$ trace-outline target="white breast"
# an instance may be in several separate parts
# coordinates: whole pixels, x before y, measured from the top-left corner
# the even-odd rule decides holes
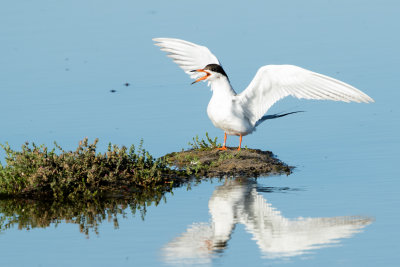
[[[251,124],[243,111],[242,107],[239,102],[236,101],[236,95],[226,78],[225,80],[221,78],[212,82],[211,87],[213,94],[207,109],[207,113],[214,126],[221,129],[225,132],[230,135],[246,135],[252,132],[255,128]]]

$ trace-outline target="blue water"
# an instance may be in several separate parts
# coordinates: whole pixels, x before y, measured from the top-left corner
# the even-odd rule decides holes
[[[372,220],[359,231],[337,239],[336,243],[325,241],[309,249],[298,249],[296,255],[281,254],[276,257],[263,250],[247,224],[237,221],[224,248],[219,253],[191,258],[191,263],[222,266],[267,265],[283,264],[297,266],[397,266],[400,259],[398,242],[400,235],[398,228],[400,199],[397,189],[400,185],[398,165],[400,144],[399,75],[399,16],[400,4],[396,1],[288,1],[253,2],[211,1],[176,3],[168,1],[137,2],[129,1],[23,1],[3,3],[0,12],[0,93],[1,143],[7,142],[15,148],[27,141],[51,145],[55,140],[66,149],[73,149],[83,137],[100,138],[100,148],[104,150],[108,142],[124,145],[137,144],[143,137],[145,148],[157,156],[186,147],[193,136],[207,132],[212,136],[222,136],[223,132],[213,127],[205,112],[211,93],[204,83],[190,86],[191,80],[151,42],[153,37],[175,37],[205,45],[217,54],[238,93],[245,88],[260,66],[268,64],[293,64],[337,78],[355,86],[376,100],[374,104],[353,104],[285,99],[273,106],[270,112],[302,110],[306,112],[267,122],[259,127],[255,133],[242,139],[245,146],[274,151],[282,161],[297,167],[293,175],[258,179],[252,187],[262,200],[288,220],[295,221],[299,218],[327,218],[360,216]],[[99,226],[99,235],[91,234],[88,240],[76,224],[64,223],[42,229],[20,230],[16,227],[0,232],[0,266],[111,266],[181,264],[185,262],[176,254],[175,258],[167,255],[165,248],[198,224],[208,230],[213,223],[210,203],[224,181],[204,182],[188,191],[184,188],[177,189],[156,207],[149,207],[144,220],[127,212],[126,218],[120,218],[118,230],[107,220]],[[228,145],[237,146],[237,137],[228,137]],[[262,192],[264,187],[273,187],[272,192]],[[0,151],[0,157],[4,163],[4,153]]]

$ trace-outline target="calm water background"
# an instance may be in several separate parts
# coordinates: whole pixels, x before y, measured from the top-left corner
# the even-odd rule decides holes
[[[264,123],[257,132],[244,138],[244,145],[273,151],[282,160],[297,167],[293,175],[258,179],[258,187],[289,187],[288,191],[259,192],[261,196],[286,218],[351,216],[360,215],[374,217],[375,221],[353,237],[341,240],[335,247],[318,249],[298,256],[269,259],[264,257],[255,241],[243,225],[237,225],[225,250],[210,262],[223,266],[263,265],[328,266],[397,266],[400,260],[399,231],[399,163],[400,135],[399,87],[400,7],[399,1],[256,1],[251,3],[226,1],[179,2],[161,1],[18,1],[2,3],[0,10],[0,82],[1,102],[0,107],[1,129],[0,140],[18,148],[25,140],[51,145],[55,140],[66,149],[73,149],[83,137],[100,138],[100,146],[103,150],[109,142],[124,145],[137,144],[143,137],[147,149],[156,157],[185,147],[194,135],[209,132],[211,136],[222,136],[222,131],[214,128],[206,115],[206,107],[211,94],[205,84],[190,85],[190,79],[151,43],[152,37],[176,37],[208,46],[219,58],[238,93],[245,88],[259,67],[266,64],[294,64],[334,77],[354,85],[376,100],[373,104],[352,104],[285,99],[272,108],[271,112],[303,110],[307,112]],[[209,200],[220,181],[202,183],[189,191],[182,187],[167,197],[167,202],[148,209],[145,219],[129,215],[121,221],[117,231],[111,223],[102,223],[99,236],[92,235],[87,240],[75,224],[62,224],[44,229],[22,230],[15,228],[0,233],[0,266],[111,266],[155,266],[165,264],[161,249],[195,222],[210,222]],[[228,144],[234,146],[239,142],[236,137],[229,137]],[[4,153],[0,151],[0,157],[4,163]]]

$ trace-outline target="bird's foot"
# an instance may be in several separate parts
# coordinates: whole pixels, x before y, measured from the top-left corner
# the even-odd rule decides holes
[[[241,147],[238,147],[237,150],[240,151],[241,149]]]
[[[220,148],[217,148],[217,150],[227,150],[227,148],[228,147],[224,146]]]

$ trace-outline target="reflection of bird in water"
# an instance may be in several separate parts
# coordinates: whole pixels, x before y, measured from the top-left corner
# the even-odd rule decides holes
[[[289,257],[304,254],[311,250],[325,247],[329,245],[339,243],[340,238],[349,238],[367,225],[371,223],[371,219],[366,217],[352,217],[348,216],[325,218],[303,218],[289,219],[284,217],[264,199],[262,195],[258,194],[256,188],[256,181],[249,179],[242,182],[231,180],[216,189],[209,201],[209,209],[211,216],[211,224],[205,223],[195,223],[190,226],[187,231],[170,242],[163,249],[164,260],[169,263],[180,263],[197,264],[208,263],[226,248],[236,224],[243,224],[248,232],[252,234],[263,256],[267,258],[276,258]]]
[[[373,102],[372,98],[352,86],[333,78],[291,65],[268,65],[261,67],[247,88],[241,94],[236,94],[230,83],[227,75],[215,55],[206,47],[197,45],[183,40],[168,38],[155,38],[156,45],[160,46],[162,51],[169,52],[168,56],[172,58],[187,74],[196,79],[193,83],[207,80],[213,93],[207,109],[207,113],[214,126],[221,129],[225,132],[223,150],[226,150],[226,140],[227,134],[240,136],[239,151],[241,146],[242,137],[253,132],[260,123],[266,120],[280,117],[294,113],[279,114],[264,116],[271,106],[279,100],[290,95],[298,98],[352,102]],[[205,74],[202,78],[199,74]]]

